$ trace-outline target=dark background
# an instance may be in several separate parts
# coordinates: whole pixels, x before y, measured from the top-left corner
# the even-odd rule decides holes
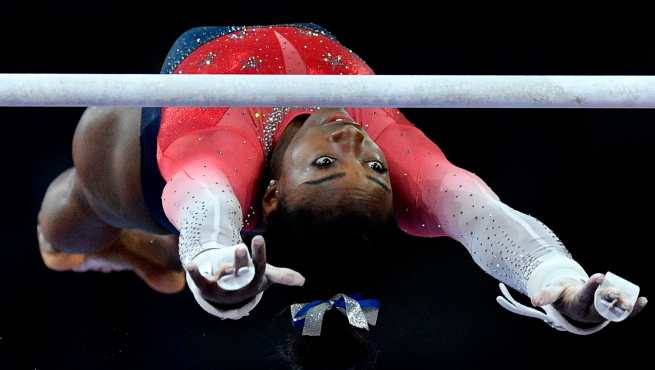
[[[359,2],[180,2],[175,4],[134,2],[61,2],[45,3],[4,1],[0,6],[0,72],[105,73],[157,73],[170,45],[184,30],[201,25],[254,25],[312,21],[325,27],[381,74],[655,74],[655,54],[645,9],[606,9],[603,17],[586,11],[572,14],[570,8],[521,9],[523,14],[514,15],[503,9],[477,9],[470,3],[457,10],[405,1],[376,5]],[[172,296],[155,293],[131,273],[57,273],[46,269],[40,260],[35,231],[35,218],[48,183],[71,164],[70,142],[82,109],[0,108],[0,129],[3,245],[0,249],[0,369],[209,369],[268,368],[262,358],[272,350],[263,340],[270,317],[284,306],[282,297],[293,298],[293,289],[272,288],[249,318],[236,322],[223,322],[202,312],[188,291]],[[655,113],[651,110],[413,110],[403,111],[442,148],[451,161],[480,175],[508,205],[541,219],[556,232],[589,273],[612,271],[640,285],[644,295],[651,295],[653,214],[654,210],[652,170]],[[585,338],[559,332],[538,321],[512,315],[496,305],[497,283],[473,263],[464,248],[452,240],[402,237],[395,247],[409,252],[397,261],[404,269],[402,282],[380,281],[388,290],[374,335],[382,350],[379,368],[594,368],[651,366],[652,310],[647,308],[642,315]]]

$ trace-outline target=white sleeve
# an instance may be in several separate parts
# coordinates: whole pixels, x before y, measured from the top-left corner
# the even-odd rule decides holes
[[[196,263],[201,274],[211,276],[224,263],[233,264],[235,249],[243,244],[240,233],[242,226],[242,213],[240,205],[226,177],[220,173],[212,172],[211,176],[204,175],[194,177],[187,172],[181,171],[174,175],[164,188],[162,199],[164,211],[171,222],[180,232],[179,243],[179,256],[185,270],[192,261]],[[248,255],[250,265],[241,269],[238,275],[230,274],[221,278],[218,283],[221,288],[228,290],[238,290],[252,281],[255,271],[250,255]],[[224,318],[236,318],[234,312],[222,314],[202,298],[193,281],[187,275],[187,282],[195,298],[203,309],[209,313]],[[252,306],[248,302],[245,307],[253,308],[261,298],[261,294],[254,298]],[[248,312],[241,312],[244,317]]]
[[[169,180],[164,189],[162,198],[164,212],[171,222],[180,232],[179,251],[182,264],[187,265],[191,259],[207,248],[208,244],[217,244],[223,246],[230,246],[242,243],[240,232],[242,225],[242,217],[239,203],[226,178],[216,178],[209,181],[201,181],[192,177],[186,171],[180,171]]]
[[[501,201],[482,180],[473,173],[454,167],[452,171],[443,175],[437,199],[438,204],[434,209],[444,231],[450,236],[463,244],[480,267],[495,278],[532,298],[541,288],[555,279],[566,277],[587,280],[588,276],[582,267],[576,262],[560,240],[550,229],[536,218],[513,209]]]

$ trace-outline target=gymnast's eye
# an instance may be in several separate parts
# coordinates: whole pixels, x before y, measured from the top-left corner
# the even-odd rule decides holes
[[[375,160],[371,161],[369,161],[368,164],[370,168],[379,173],[386,173],[387,171],[386,167],[382,163],[382,162]]]
[[[331,157],[327,156],[322,156],[318,158],[313,162],[314,167],[315,166],[321,168],[326,168],[331,166],[335,161],[335,159]]]

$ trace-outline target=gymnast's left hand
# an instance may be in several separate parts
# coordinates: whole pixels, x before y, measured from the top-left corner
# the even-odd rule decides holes
[[[550,304],[561,313],[570,318],[579,322],[592,323],[599,323],[607,320],[597,312],[594,303],[594,297],[597,289],[602,289],[599,293],[603,299],[612,302],[613,300],[619,309],[628,310],[632,309],[631,317],[635,316],[644,308],[648,301],[645,296],[639,297],[632,308],[627,299],[626,295],[617,288],[613,287],[600,288],[604,278],[603,274],[599,273],[591,276],[587,282],[582,282],[578,280],[567,278],[563,278],[538,291],[531,300],[534,306],[542,306]]]
[[[251,262],[245,245],[241,244],[234,249],[234,264],[222,264],[210,277],[201,273],[197,264],[193,262],[187,266],[188,272],[205,300],[209,301],[220,307],[222,305],[232,305],[237,306],[251,299],[266,289],[272,284],[278,284],[290,286],[302,286],[306,279],[299,273],[291,269],[277,267],[267,263],[265,239],[260,234],[252,239],[251,245],[253,257]],[[254,265],[255,271],[254,278],[247,285],[235,290],[226,290],[217,283],[222,278],[238,275],[240,270]]]

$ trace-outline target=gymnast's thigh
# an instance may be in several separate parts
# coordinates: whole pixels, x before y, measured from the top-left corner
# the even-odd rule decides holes
[[[103,221],[117,228],[137,228],[151,233],[162,234],[168,233],[152,219],[146,207],[141,186],[140,130],[141,108],[103,107],[89,107],[82,116],[75,132],[73,143],[73,160],[78,176],[90,205]]]

